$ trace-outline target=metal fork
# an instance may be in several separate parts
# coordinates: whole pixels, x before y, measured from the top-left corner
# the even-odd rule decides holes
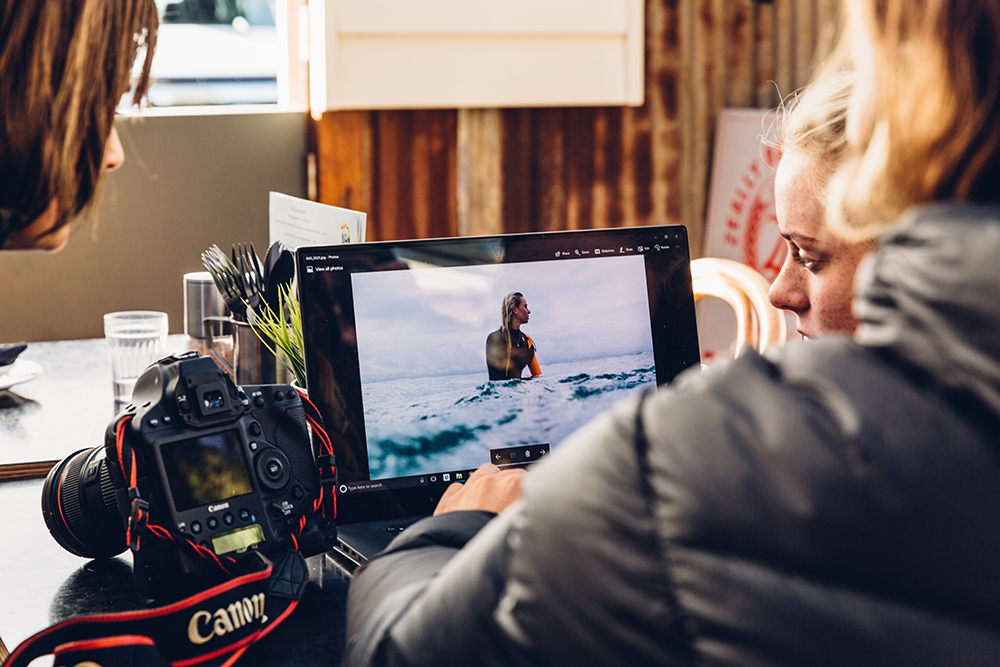
[[[263,269],[252,243],[246,244],[241,243],[232,247],[233,260],[242,278],[243,296],[248,307],[247,318],[251,317],[251,311],[254,315],[260,305],[264,288]]]
[[[246,319],[246,305],[244,301],[243,284],[239,269],[235,266],[218,246],[213,244],[210,248],[201,254],[202,263],[211,275],[228,308],[237,319]]]

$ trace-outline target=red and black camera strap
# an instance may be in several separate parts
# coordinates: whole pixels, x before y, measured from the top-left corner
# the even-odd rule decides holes
[[[70,666],[89,661],[105,667],[117,665],[155,665],[220,667],[233,664],[249,646],[266,635],[288,617],[298,604],[308,579],[307,565],[300,552],[289,550],[273,565],[262,554],[250,552],[238,563],[253,570],[209,589],[169,605],[143,610],[75,617],[39,632],[18,646],[4,663],[4,667],[25,667],[37,657],[54,654],[56,667]]]
[[[116,423],[116,461],[132,496],[132,512],[128,522],[127,537],[130,549],[137,550],[143,537],[167,539],[217,564],[229,579],[206,590],[166,606],[141,610],[74,617],[45,629],[21,643],[3,663],[1,667],[25,667],[36,658],[51,654],[55,656],[54,667],[68,667],[83,663],[106,667],[138,665],[184,667],[190,666],[227,667],[237,661],[250,645],[267,635],[292,613],[303,595],[309,576],[304,556],[296,549],[287,550],[272,562],[258,552],[250,550],[238,558],[219,557],[210,550],[148,521],[148,504],[138,495],[136,458],[124,435],[129,416]],[[315,406],[300,391],[308,422],[322,449],[317,459],[321,484],[318,498],[313,502],[312,512],[332,521],[336,518],[336,468],[331,443]],[[297,527],[301,532],[308,519],[303,515]],[[297,547],[295,531],[290,534]]]

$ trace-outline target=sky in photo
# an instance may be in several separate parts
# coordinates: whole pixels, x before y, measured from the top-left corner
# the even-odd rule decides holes
[[[613,356],[652,349],[643,257],[639,256],[608,257],[475,266],[421,268],[352,275],[361,375],[364,382],[481,372],[485,375],[485,340],[489,333],[499,328],[502,299],[508,292],[519,291],[525,296],[532,315],[522,330],[533,338],[544,373],[545,364]]]

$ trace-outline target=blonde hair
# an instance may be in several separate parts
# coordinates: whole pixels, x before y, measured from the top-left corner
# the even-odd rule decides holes
[[[524,296],[519,292],[507,293],[503,300],[501,308],[501,318],[502,320],[500,329],[501,337],[506,347],[506,359],[504,367],[504,373],[509,375],[510,367],[510,360],[512,355],[511,324],[514,317],[516,309],[520,306]]]
[[[501,313],[502,322],[500,329],[502,338],[507,345],[508,349],[508,357],[511,344],[511,323],[514,317],[516,309],[521,305],[521,302],[524,298],[520,292],[507,293],[502,302]]]
[[[146,92],[159,17],[154,0],[10,0],[0,4],[0,198],[0,245],[13,232],[27,227],[55,201],[58,220],[51,233],[90,206],[99,189],[106,145],[112,129],[116,105],[130,89],[132,66],[141,48],[146,51],[132,99],[137,104]]]
[[[766,139],[767,143],[782,151],[795,150],[800,151],[811,157],[817,167],[814,171],[814,181],[809,184],[816,197],[822,202],[826,202],[826,191],[829,177],[840,165],[847,151],[846,120],[849,102],[856,78],[855,73],[849,70],[840,69],[820,77],[809,85],[784,99],[779,107],[778,130],[779,139]]]
[[[848,25],[841,42],[868,38],[874,52],[874,64],[859,63],[860,67],[873,66],[878,88],[869,108],[871,123],[851,129],[859,145],[851,146],[843,164],[830,182],[830,222],[855,238],[871,238],[895,221],[902,212],[914,205],[947,201],[1000,203],[1000,66],[1000,3],[995,0],[847,0]]]

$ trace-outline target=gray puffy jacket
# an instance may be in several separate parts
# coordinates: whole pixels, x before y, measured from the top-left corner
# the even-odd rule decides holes
[[[862,322],[855,339],[792,344],[765,358],[749,352],[724,368],[686,374],[670,387],[618,407],[577,432],[524,478],[522,501],[492,521],[482,513],[453,513],[423,521],[406,532],[358,574],[349,591],[347,665],[907,665],[1000,665],[1000,209],[940,205],[918,210],[900,222],[860,273],[855,311]]]

